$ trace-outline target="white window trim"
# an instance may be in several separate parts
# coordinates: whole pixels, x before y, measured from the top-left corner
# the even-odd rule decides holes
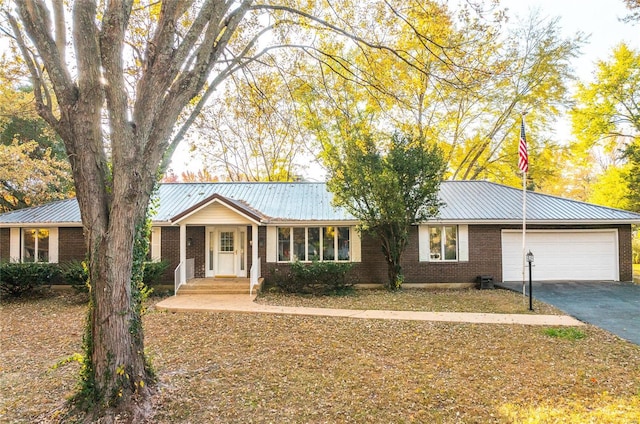
[[[59,257],[59,232],[57,227],[24,227],[20,228],[12,228],[10,235],[10,253],[12,260],[15,258],[22,262],[24,261],[24,253],[23,244],[24,230],[29,229],[34,229],[38,231],[45,229],[49,231],[49,245],[48,262],[37,262],[40,263],[58,263]],[[37,250],[38,239],[36,237],[36,252]],[[36,254],[35,260],[38,259]]]
[[[320,254],[320,262],[331,262],[348,263],[361,261],[361,257],[360,236],[357,237],[357,249],[354,244],[354,236],[357,232],[354,227],[347,225],[311,225],[307,226],[281,226],[267,227],[267,262],[286,263],[295,262],[294,255],[294,229],[299,228],[305,229],[305,255],[308,259],[308,228],[319,228]],[[338,233],[337,228],[349,228],[349,260],[339,260],[338,239]],[[289,251],[289,260],[279,260],[278,249],[279,251],[279,228],[289,228],[290,232],[289,239],[290,246]],[[330,260],[323,259],[324,249],[324,233],[323,228],[332,227],[336,229],[334,233],[333,241],[334,259]],[[299,260],[303,263],[312,263],[312,260]],[[357,252],[357,260],[353,255]]]
[[[58,263],[59,247],[58,227],[48,228],[49,232],[49,263]]]
[[[418,229],[419,249],[419,262],[445,263],[468,262],[469,260],[468,225],[464,224],[443,224],[435,225],[419,225]],[[457,259],[453,260],[435,259],[431,259],[430,254],[430,233],[429,228],[436,227],[443,229],[451,226],[456,227],[457,231],[456,247],[457,249]]]
[[[162,260],[161,251],[161,237],[162,227],[152,227],[151,234],[151,261],[158,262]]]
[[[21,237],[22,229],[17,227],[11,227],[10,230],[10,262],[21,262],[22,255],[21,248]]]

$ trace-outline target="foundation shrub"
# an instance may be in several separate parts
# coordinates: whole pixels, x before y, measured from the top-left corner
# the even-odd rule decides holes
[[[158,284],[165,271],[169,265],[169,261],[164,261],[152,262],[145,262],[143,268],[143,283],[147,286],[153,286]]]
[[[75,291],[84,293],[88,292],[88,270],[85,263],[81,261],[73,261],[64,263],[59,266],[61,276],[64,283],[70,285]]]
[[[43,288],[47,288],[51,286],[52,282],[59,274],[59,269],[57,264],[41,263],[16,263],[2,262],[0,265],[0,295],[3,297],[20,297],[29,295],[38,294]]]
[[[353,288],[353,280],[347,275],[352,266],[350,263],[328,262],[315,262],[309,263],[295,262],[290,265],[289,270],[284,270],[274,269],[271,274],[270,285],[276,287],[286,293],[308,294],[315,295],[323,295],[342,294],[349,291]]]

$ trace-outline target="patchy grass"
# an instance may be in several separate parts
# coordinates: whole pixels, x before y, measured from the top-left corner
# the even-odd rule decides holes
[[[292,295],[264,292],[258,297],[257,302],[272,305],[369,310],[398,310],[444,312],[468,312],[565,315],[562,311],[547,304],[537,301],[534,295],[534,311],[529,311],[529,299],[521,294],[508,290],[501,289],[489,290],[479,290],[471,288],[463,290],[432,290],[408,289],[397,292],[391,292],[384,290],[356,290],[348,295],[340,296],[323,296],[319,297]]]
[[[562,327],[558,328],[547,328],[543,330],[544,334],[545,334],[551,337],[564,339],[567,340],[578,340],[582,339],[586,337],[586,333],[576,328],[568,327]]]
[[[579,340],[552,338],[535,326],[446,323],[297,316],[224,313],[165,313],[152,310],[144,318],[146,346],[159,377],[153,423],[243,422],[262,423],[400,423],[423,422],[451,423],[568,422],[640,422],[640,348],[593,326],[580,327],[587,337]],[[72,297],[59,296],[46,299],[9,302],[0,304],[0,423],[56,422],[54,410],[73,392],[78,366],[74,363],[52,370],[54,364],[80,350],[85,307]],[[397,309],[409,309],[413,296],[397,296]],[[461,302],[456,293],[451,291],[452,303]]]

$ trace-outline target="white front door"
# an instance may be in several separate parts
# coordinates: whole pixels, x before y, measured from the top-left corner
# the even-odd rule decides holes
[[[221,228],[216,231],[217,235],[216,243],[217,245],[217,265],[215,275],[220,276],[236,276],[236,259],[238,254],[236,245],[237,241],[237,233],[235,229],[229,228]]]
[[[205,267],[206,265],[206,277],[244,277],[247,275],[246,264],[246,227],[207,227]]]

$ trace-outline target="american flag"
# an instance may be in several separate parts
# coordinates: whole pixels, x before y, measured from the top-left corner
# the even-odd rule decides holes
[[[518,162],[518,168],[524,173],[528,172],[528,165],[529,167],[527,144],[525,132],[525,127],[524,118],[523,116],[521,124],[520,136],[518,152],[519,153]]]

